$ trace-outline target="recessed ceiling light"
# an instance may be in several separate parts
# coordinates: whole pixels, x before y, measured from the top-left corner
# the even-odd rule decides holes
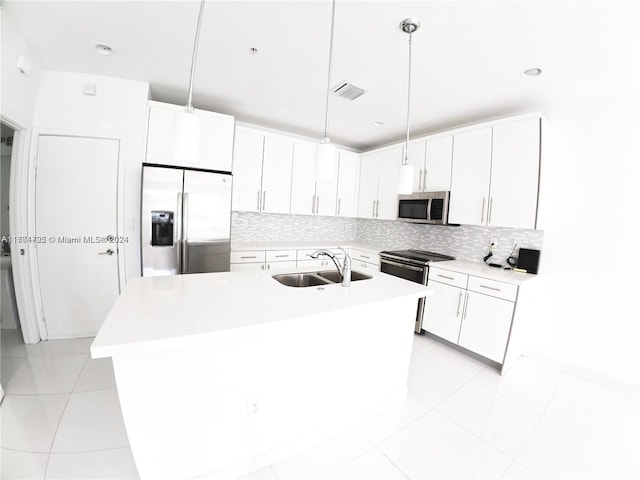
[[[251,47],[249,50],[250,53],[252,54],[256,54],[258,53],[258,49],[255,47]]]
[[[521,72],[522,77],[532,78],[540,76],[542,74],[542,70],[541,69],[536,67],[537,68],[530,68],[525,70]]]
[[[380,127],[384,125],[384,122],[380,121],[376,121],[372,123],[372,126],[376,127]]]
[[[96,44],[95,46],[95,50],[99,53],[103,55],[111,55],[113,51],[112,52],[112,47],[107,44],[101,44]]]

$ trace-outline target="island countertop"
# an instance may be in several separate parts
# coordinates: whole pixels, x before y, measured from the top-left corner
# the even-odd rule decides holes
[[[297,319],[364,305],[395,298],[429,296],[432,292],[431,288],[378,272],[366,272],[374,278],[352,282],[350,287],[342,287],[340,283],[311,287],[296,288],[283,285],[264,272],[224,272],[216,273],[134,278],[129,282],[109,313],[91,347],[92,358],[98,358],[200,344],[213,339],[221,340],[243,334],[248,328],[267,327],[270,323]],[[309,271],[301,268],[293,271]]]

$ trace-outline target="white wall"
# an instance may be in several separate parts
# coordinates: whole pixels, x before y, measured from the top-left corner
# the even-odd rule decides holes
[[[541,261],[540,298],[535,316],[535,328],[528,348],[575,367],[628,383],[640,385],[640,310],[637,274],[640,263],[636,250],[639,244],[638,230],[640,203],[638,192],[640,184],[640,96],[632,92],[618,95],[602,95],[597,93],[581,102],[550,105],[543,110],[549,122],[551,135],[550,156],[543,164],[542,171],[540,223],[545,232],[544,248]]]
[[[82,135],[100,135],[117,137],[121,139],[120,169],[123,173],[124,184],[119,186],[119,196],[121,203],[118,214],[123,220],[124,231],[118,233],[129,237],[129,242],[124,245],[124,262],[126,280],[140,275],[140,245],[139,222],[140,206],[141,166],[144,155],[146,130],[147,101],[149,97],[149,87],[148,83],[77,73],[46,71],[43,75],[33,122],[35,131],[42,133],[56,133]],[[96,96],[83,95],[82,90],[85,83],[96,84]]]

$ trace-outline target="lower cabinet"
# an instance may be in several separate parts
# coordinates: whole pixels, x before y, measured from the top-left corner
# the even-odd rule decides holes
[[[513,317],[518,288],[516,285],[467,274],[431,267],[428,285],[435,290],[435,294],[427,299],[423,322],[423,329],[437,336],[498,363],[503,363]]]
[[[230,271],[256,271],[273,270],[296,269],[296,250],[284,250],[264,251],[260,250],[258,251],[243,251],[231,252],[231,258]]]
[[[352,269],[359,270],[373,270],[380,271],[380,266],[379,253],[374,251],[355,249],[351,248],[350,255],[352,259]]]
[[[499,363],[503,363],[504,356],[508,340],[514,309],[514,303],[509,301],[474,292],[467,292],[466,296],[464,313],[458,341],[458,345]]]

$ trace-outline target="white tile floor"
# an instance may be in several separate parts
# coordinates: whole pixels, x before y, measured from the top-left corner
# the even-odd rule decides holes
[[[436,478],[540,479],[640,479],[640,398],[593,383],[523,358],[502,378],[495,370],[426,337],[415,337],[409,384],[410,393],[403,402],[317,446],[242,478],[246,480],[305,480],[309,479],[346,480],[416,480]],[[91,360],[87,352],[92,339],[42,342],[36,346],[23,346],[17,331],[2,331],[2,383],[7,393],[1,408],[1,478],[43,479],[138,478],[123,425],[111,363],[107,360]]]

